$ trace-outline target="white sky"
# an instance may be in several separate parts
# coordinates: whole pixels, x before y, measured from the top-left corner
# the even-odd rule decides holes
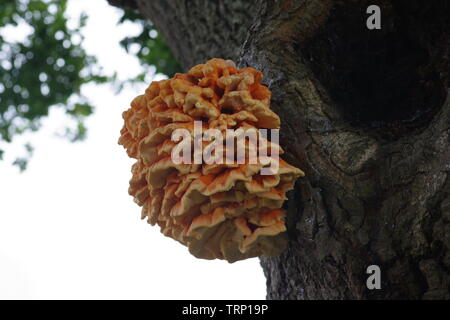
[[[88,119],[88,140],[74,144],[55,136],[55,132],[64,127],[67,118],[56,108],[44,122],[44,129],[37,134],[16,139],[13,144],[5,147],[5,161],[0,161],[0,299],[255,299],[265,299],[265,279],[257,258],[230,264],[223,261],[199,260],[190,255],[185,247],[159,233],[158,227],[152,227],[140,219],[140,209],[127,193],[132,162],[117,141],[122,123],[121,114],[128,106],[133,97],[142,92],[144,88],[127,88],[116,96],[109,86],[88,85],[83,88],[83,92],[97,108],[95,114]],[[135,34],[138,29],[134,25],[117,26],[118,11],[104,1],[72,0],[69,4],[69,16],[76,17],[83,9],[89,16],[84,45],[89,53],[97,56],[100,63],[108,74],[117,71],[122,78],[139,73],[138,60],[124,53],[118,42],[126,35]],[[26,141],[32,141],[35,151],[27,170],[21,174],[10,163]]]

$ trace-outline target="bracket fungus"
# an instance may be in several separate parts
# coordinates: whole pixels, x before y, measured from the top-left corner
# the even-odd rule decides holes
[[[203,64],[197,65],[184,74],[177,74],[171,79],[152,82],[144,94],[137,97],[133,100],[129,109],[123,113],[124,123],[119,141],[130,157],[137,160],[133,166],[129,190],[135,201],[142,209],[142,219],[146,218],[150,224],[159,226],[162,233],[186,245],[194,256],[205,259],[224,259],[230,262],[258,256],[272,256],[281,253],[286,248],[285,221],[285,212],[281,207],[286,198],[286,192],[294,187],[295,180],[305,174],[301,170],[290,165],[276,156],[283,152],[276,139],[259,134],[257,143],[244,137],[244,145],[234,144],[236,135],[229,138],[228,131],[241,129],[240,137],[251,130],[271,129],[276,130],[280,128],[280,118],[270,108],[270,90],[261,84],[262,73],[252,68],[237,69],[233,62],[220,59],[213,59]],[[183,143],[190,150],[194,149],[193,155],[189,155],[188,161],[174,161],[175,150]],[[201,156],[210,151],[212,145],[219,148],[214,149],[215,161],[195,161],[196,147],[200,147]],[[172,134],[178,130],[184,130],[190,140],[177,141]],[[220,134],[204,139],[203,131],[214,129]],[[277,161],[276,169],[264,174],[262,171]],[[263,151],[265,162],[252,159]],[[242,151],[244,157],[238,162],[233,155]],[[204,140],[199,140],[199,129]]]

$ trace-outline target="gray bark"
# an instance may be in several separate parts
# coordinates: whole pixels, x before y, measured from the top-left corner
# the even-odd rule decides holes
[[[285,160],[307,172],[305,178],[299,180],[285,205],[288,215],[289,248],[278,258],[260,258],[267,280],[267,298],[272,299],[449,299],[450,275],[450,118],[449,80],[450,42],[449,4],[445,1],[377,1],[382,11],[382,30],[369,31],[365,26],[367,1],[296,0],[286,1],[190,1],[137,0],[121,2],[137,8],[159,28],[180,63],[186,68],[216,56],[239,61],[240,66],[251,66],[264,72],[265,82],[272,91],[272,107],[282,119],[281,142],[286,151]],[[366,268],[373,264],[380,266],[382,274],[382,290],[368,290],[366,286]]]
[[[187,69],[197,64],[204,62],[212,57],[219,57],[236,61],[241,47],[255,16],[254,5],[252,1],[210,1],[200,0],[178,1],[155,1],[137,0],[133,2],[138,6],[139,10],[155,24],[166,40],[179,63]]]

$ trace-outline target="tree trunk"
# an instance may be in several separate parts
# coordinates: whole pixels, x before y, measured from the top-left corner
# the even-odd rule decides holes
[[[450,136],[450,100],[449,95],[450,61],[450,3],[445,0],[427,1],[349,1],[315,0],[265,1],[109,0],[137,8],[157,26],[178,60],[186,69],[213,57],[237,60],[240,66],[251,66],[263,71],[266,83],[272,91],[271,107],[282,119],[281,143],[286,152],[284,159],[305,171],[306,177],[299,180],[285,204],[288,214],[289,247],[280,257],[260,259],[267,279],[267,298],[272,299],[449,299],[450,279]],[[381,30],[369,30],[366,26],[366,9],[372,3],[381,7]],[[381,289],[369,290],[366,286],[366,268],[371,265],[379,265],[381,272]]]

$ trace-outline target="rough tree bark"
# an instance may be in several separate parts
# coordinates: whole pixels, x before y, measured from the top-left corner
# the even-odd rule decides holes
[[[450,4],[447,0],[423,1],[370,1],[305,0],[267,1],[108,0],[113,4],[136,8],[157,26],[178,60],[186,69],[213,57],[237,60],[240,66],[251,66],[264,71],[265,82],[272,91],[272,107],[282,118],[281,142],[286,152],[286,160],[306,171],[306,177],[300,180],[287,200],[289,247],[280,257],[260,259],[267,279],[267,299],[449,299],[450,279],[450,102],[449,96],[450,62]],[[366,9],[369,4],[379,4],[382,14],[382,30],[366,29]],[[366,268],[373,264],[380,266],[382,274],[382,290],[366,289]]]

